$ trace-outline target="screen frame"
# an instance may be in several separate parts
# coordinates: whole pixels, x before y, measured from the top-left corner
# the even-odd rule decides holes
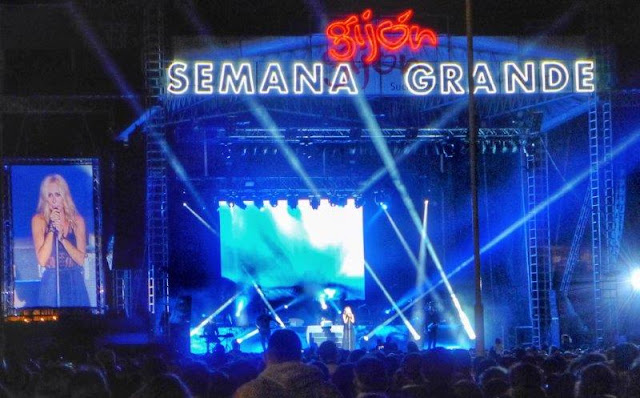
[[[106,288],[103,261],[103,235],[100,171],[99,159],[95,158],[4,158],[2,162],[1,183],[0,192],[2,192],[2,208],[0,214],[2,221],[2,241],[3,245],[2,256],[2,284],[3,294],[0,302],[1,306],[2,318],[18,315],[23,308],[16,308],[14,304],[15,288],[14,240],[12,182],[12,167],[19,166],[91,166],[92,170],[93,213],[95,244],[95,265],[96,305],[87,307],[41,307],[45,308],[54,308],[58,311],[73,310],[74,312],[80,309],[96,314],[104,314],[106,310],[105,292]],[[28,307],[29,311],[40,307]]]

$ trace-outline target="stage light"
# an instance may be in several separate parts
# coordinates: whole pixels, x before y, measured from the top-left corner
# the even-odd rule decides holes
[[[296,209],[298,205],[298,197],[291,195],[292,196],[288,196],[287,200],[288,206],[292,209]]]
[[[443,153],[446,158],[450,158],[454,156],[455,154],[455,144],[453,141],[449,140],[448,141],[442,144],[442,149]]]
[[[416,139],[418,135],[418,131],[419,132],[417,128],[410,128],[405,131],[405,138],[408,139]]]
[[[368,341],[369,339],[370,338],[366,335],[363,337],[364,341]]]
[[[378,191],[374,192],[374,202],[378,205],[384,210],[388,209],[389,200],[389,196],[387,192],[380,190],[382,191]]]
[[[278,204],[278,198],[274,197],[272,197],[269,199],[269,203],[271,207],[276,207]]]
[[[235,318],[241,317],[240,316],[247,303],[247,297],[245,296],[241,296],[237,299],[236,304]]]
[[[253,201],[255,206],[260,210],[262,210],[264,206],[264,200],[256,198]]]
[[[242,200],[238,200],[236,204],[239,208],[244,210],[245,209],[247,208],[247,204]]]
[[[640,268],[636,268],[638,269],[633,270],[631,274],[631,282],[632,286],[636,291],[640,291]]]
[[[320,294],[318,298],[318,300],[320,304],[323,311],[328,309],[328,304],[327,306],[325,294]]]
[[[334,207],[337,206],[343,207],[346,205],[347,201],[347,197],[343,195],[336,194],[334,195],[330,195],[329,197],[329,201],[330,205]]]
[[[316,210],[319,208],[321,199],[320,197],[321,196],[313,195],[309,197],[309,202],[312,209]]]
[[[237,293],[231,297],[198,325],[194,328],[190,330],[190,336],[192,337],[199,334],[202,329],[210,320],[214,318],[230,305],[234,302],[234,301],[241,293]]]
[[[354,197],[354,202],[355,208],[360,208],[364,205],[366,201],[365,197],[361,195],[358,195]]]
[[[236,343],[241,344],[248,339],[258,334],[259,332],[259,330],[257,328],[252,331],[244,335],[237,339],[236,338]]]
[[[337,291],[335,288],[325,288],[324,290],[324,294],[325,292],[327,298],[332,299],[336,297]]]

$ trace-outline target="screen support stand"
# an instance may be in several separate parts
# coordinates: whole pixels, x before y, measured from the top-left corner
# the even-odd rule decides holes
[[[59,260],[59,246],[58,233],[57,231],[54,235],[55,245],[55,256],[56,278],[56,305],[59,309],[60,305],[60,283]]]

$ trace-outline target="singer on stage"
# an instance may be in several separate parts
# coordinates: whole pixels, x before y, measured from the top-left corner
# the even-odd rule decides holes
[[[40,186],[40,192],[36,213],[33,217],[31,223],[34,246],[39,266],[44,268],[41,279],[39,294],[38,306],[47,307],[81,307],[90,305],[87,291],[84,280],[84,265],[87,243],[85,222],[82,216],[78,213],[67,183],[61,175],[53,174],[45,177]]]

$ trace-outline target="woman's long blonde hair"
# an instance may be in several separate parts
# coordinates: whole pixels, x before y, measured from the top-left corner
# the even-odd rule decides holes
[[[73,227],[75,227],[75,220],[78,213],[67,182],[60,174],[50,174],[45,177],[41,183],[39,199],[37,207],[37,212],[43,215],[47,224],[49,223],[50,219],[51,210],[49,207],[45,191],[48,184],[52,183],[56,183],[60,189],[63,207],[63,218]]]

